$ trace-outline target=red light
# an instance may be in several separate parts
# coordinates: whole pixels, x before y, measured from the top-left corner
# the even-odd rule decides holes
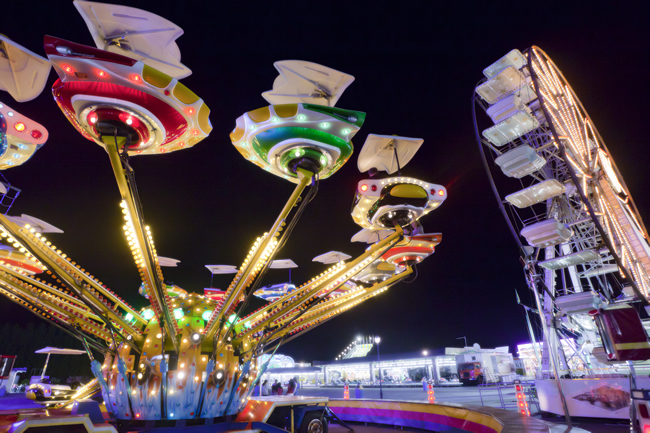
[[[362,184],[360,188],[362,192],[366,192],[368,189],[368,185],[366,184]]]
[[[641,401],[640,403],[639,401],[639,412],[641,416],[641,417],[646,419],[650,418],[650,413],[649,415],[648,410],[645,402]]]
[[[97,73],[98,76],[101,77],[106,77],[107,75],[107,73],[106,72],[102,70],[98,70]]]
[[[645,426],[643,432],[644,433],[650,433],[650,426]]]
[[[39,139],[41,138],[43,134],[38,130],[32,130],[31,132],[31,136],[35,139]]]
[[[15,130],[19,132],[23,132],[26,128],[25,124],[21,122],[16,122],[14,125]]]
[[[377,190],[377,186],[376,185],[372,185],[371,188],[372,191],[376,191]]]
[[[183,148],[185,145],[185,143],[184,142],[180,142],[179,145],[179,147]]]
[[[436,190],[435,189],[431,189],[430,192],[431,195],[435,195],[436,194]]]
[[[186,109],[187,114],[192,115],[196,112],[195,111],[192,107],[190,107]]]
[[[443,190],[439,190],[441,191],[438,191],[438,195],[442,196],[444,195],[444,191]]]
[[[199,135],[199,131],[197,129],[193,129],[192,132],[192,134],[196,136]]]
[[[141,81],[141,77],[138,75],[134,74],[133,76],[132,74],[132,80],[136,82],[140,82]]]
[[[63,67],[63,70],[67,73],[69,74],[74,72],[73,68],[71,66],[67,65]]]

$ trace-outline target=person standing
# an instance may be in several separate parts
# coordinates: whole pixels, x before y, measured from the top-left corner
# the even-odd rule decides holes
[[[264,381],[261,388],[261,395],[264,396],[268,396],[269,394],[269,387],[268,380],[264,380]]]
[[[283,395],[283,391],[284,391],[280,382],[279,384],[278,382],[277,387],[277,395]]]
[[[287,391],[287,395],[294,395],[296,388],[296,384],[293,378],[292,377],[289,381]]]
[[[298,378],[298,376],[297,376],[295,377],[294,378],[295,384],[295,388],[294,395],[297,395],[298,391],[300,388],[300,382]]]

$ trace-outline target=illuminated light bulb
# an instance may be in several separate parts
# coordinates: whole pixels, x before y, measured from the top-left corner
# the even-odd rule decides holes
[[[179,372],[178,374],[178,378],[181,379],[183,379],[185,376],[184,372]]]

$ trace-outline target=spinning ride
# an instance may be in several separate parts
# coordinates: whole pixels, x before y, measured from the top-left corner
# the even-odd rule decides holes
[[[473,105],[477,140],[500,208],[520,249],[527,281],[535,296],[544,332],[541,373],[546,379],[555,376],[559,386],[559,376],[572,373],[559,371],[569,369],[563,352],[558,352],[559,338],[569,330],[579,336],[576,354],[590,368],[611,361],[626,361],[648,359],[646,348],[650,346],[644,333],[611,343],[606,321],[615,303],[618,310],[634,302],[647,306],[650,293],[650,250],[647,231],[622,176],[602,138],[577,96],[555,63],[538,46],[522,51],[514,50],[484,70],[485,77],[475,89]],[[477,106],[491,121],[476,117]],[[632,309],[633,322],[641,324],[637,313]],[[623,353],[623,345],[635,353]],[[560,391],[565,414],[566,403]]]
[[[165,19],[131,8],[87,2],[74,2],[88,23],[99,48],[89,47],[46,35],[44,48],[59,77],[53,88],[54,97],[64,114],[81,135],[106,150],[120,191],[125,235],[141,278],[141,290],[151,307],[137,311],[49,241],[35,223],[0,215],[0,236],[25,259],[20,267],[14,258],[0,262],[0,293],[78,338],[86,349],[95,379],[78,390],[70,399],[83,399],[100,389],[109,412],[122,423],[146,421],[210,423],[225,416],[239,414],[245,407],[256,383],[268,367],[268,361],[258,368],[257,356],[274,353],[281,344],[373,297],[412,274],[414,265],[430,254],[440,237],[427,238],[428,253],[392,260],[403,253],[403,239],[409,248],[416,238],[413,228],[419,218],[436,206],[429,206],[429,183],[424,188],[402,179],[387,182],[387,194],[408,199],[403,203],[389,204],[399,216],[403,210],[414,208],[407,218],[383,218],[383,227],[389,232],[356,258],[338,264],[251,314],[241,317],[277,254],[289,237],[303,211],[316,194],[320,180],[331,176],[350,158],[353,148],[351,140],[363,123],[366,113],[332,107],[352,77],[313,63],[298,61],[279,62],[282,75],[266,98],[272,105],[248,112],[239,118],[230,139],[242,155],[260,167],[297,185],[270,230],[258,238],[240,267],[211,267],[211,271],[236,273],[225,293],[194,294],[165,282],[161,267],[177,262],[157,255],[151,228],[146,224],[129,157],[162,154],[192,147],[212,132],[206,104],[177,80],[183,73],[172,76],[159,70],[161,47],[167,47],[177,62],[181,55],[169,46],[175,38],[166,33],[160,38],[128,36],[108,27],[121,24],[109,17],[124,14],[124,10],[148,23],[140,34],[156,33],[153,24]],[[400,265],[384,271],[381,279],[363,278],[364,270],[385,259]],[[339,80],[319,82],[308,75],[286,71],[328,71]],[[103,363],[93,358],[92,348],[104,356]],[[408,200],[416,189],[416,204]],[[134,35],[137,30],[129,27],[124,32]],[[428,198],[420,204],[422,192]]]

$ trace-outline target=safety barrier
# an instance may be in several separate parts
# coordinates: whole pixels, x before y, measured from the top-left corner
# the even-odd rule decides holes
[[[518,409],[518,402],[514,382],[484,384],[478,385],[478,390],[482,405],[485,405],[484,399],[492,397],[498,396],[501,409]],[[540,408],[534,381],[521,381],[521,384],[527,405],[532,410],[534,405],[539,413]]]
[[[458,431],[482,433],[494,433],[551,432],[552,424],[511,411],[491,407],[445,403],[439,403],[431,404],[426,402],[379,400],[354,400],[330,399],[329,407],[342,421],[365,422],[415,428],[432,431]]]

